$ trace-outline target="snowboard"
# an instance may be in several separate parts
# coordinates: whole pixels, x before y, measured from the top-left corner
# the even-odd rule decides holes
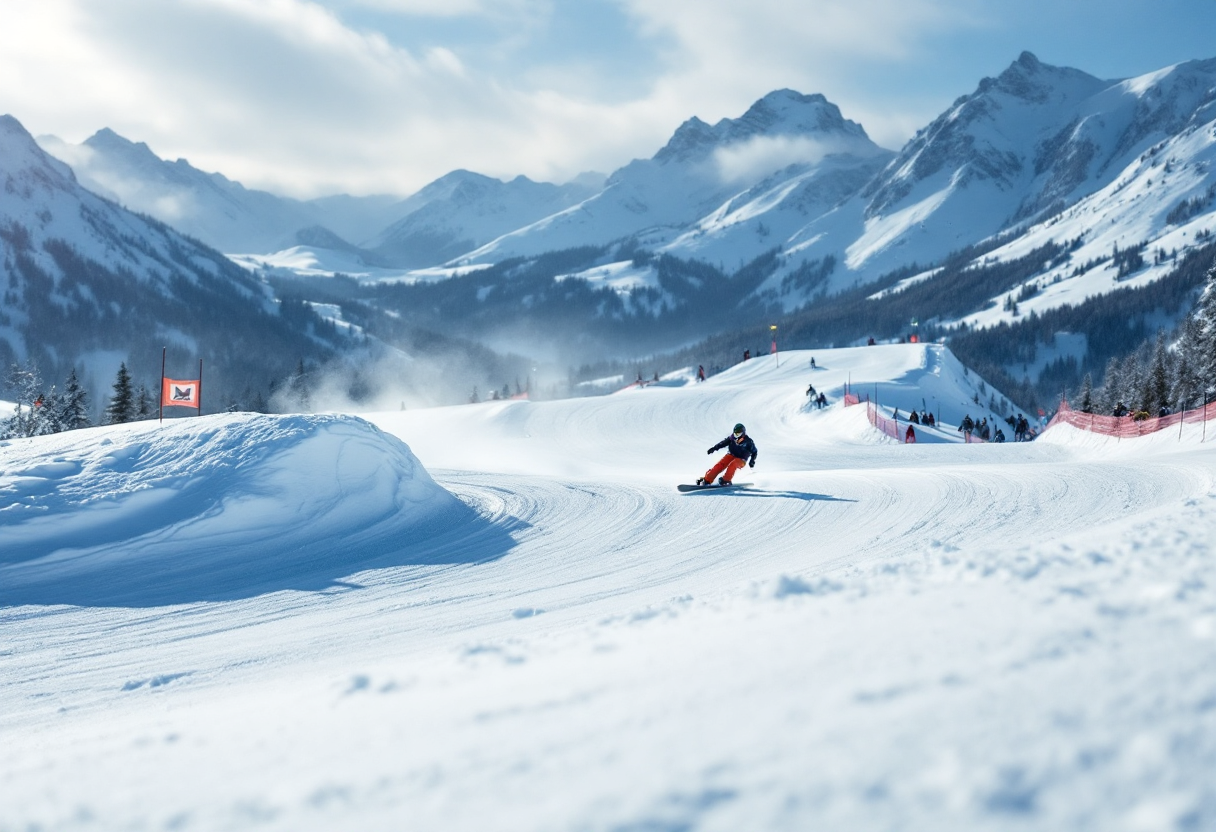
[[[701,485],[691,484],[679,484],[677,487],[678,491],[687,493],[687,492],[707,490],[737,488],[746,487],[752,485],[752,483],[742,482],[733,482],[727,485],[721,485],[714,483]]]

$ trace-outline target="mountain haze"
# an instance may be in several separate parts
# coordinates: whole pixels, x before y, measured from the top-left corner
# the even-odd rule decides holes
[[[46,154],[15,118],[0,115],[0,244],[5,292],[0,321],[0,365],[34,362],[49,382],[78,367],[96,402],[106,392],[121,362],[126,362],[135,380],[156,391],[162,346],[169,347],[170,374],[197,370],[199,357],[207,360],[204,406],[217,410],[222,398],[240,396],[246,387],[264,392],[300,361],[326,359],[344,346],[344,337],[303,306],[278,304],[267,286],[217,252],[148,217],[134,214],[80,186],[69,167]]]

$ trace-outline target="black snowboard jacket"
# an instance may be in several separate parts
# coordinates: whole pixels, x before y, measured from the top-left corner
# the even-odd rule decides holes
[[[753,462],[758,454],[757,448],[750,436],[745,435],[738,441],[732,434],[711,448],[710,453],[727,447],[731,455],[741,459],[748,459]]]

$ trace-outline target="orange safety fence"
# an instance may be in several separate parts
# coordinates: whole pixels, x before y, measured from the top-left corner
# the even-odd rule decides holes
[[[1183,423],[1198,424],[1216,417],[1216,401],[1202,407],[1158,417],[1151,417],[1142,412],[1120,417],[1102,415],[1073,410],[1066,401],[1062,401],[1059,410],[1049,423],[1048,428],[1060,422],[1074,427],[1103,435],[1122,438],[1142,436],[1171,428],[1181,429]]]
[[[885,416],[874,403],[866,398],[865,403],[867,407],[867,418],[874,427],[886,435],[902,443],[907,441],[907,426],[901,427],[899,420]],[[851,393],[844,395],[843,402],[846,407],[861,404],[864,400]],[[982,441],[977,438],[968,441]]]

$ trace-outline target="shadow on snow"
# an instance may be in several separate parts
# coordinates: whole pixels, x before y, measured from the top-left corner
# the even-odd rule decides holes
[[[359,586],[344,579],[360,571],[409,566],[431,566],[487,563],[503,557],[515,546],[515,535],[528,525],[513,517],[488,518],[457,499],[419,523],[403,527],[398,524],[348,543],[332,537],[314,541],[295,541],[287,546],[268,545],[258,553],[247,546],[195,545],[182,550],[159,549],[158,556],[126,556],[120,543],[89,551],[90,565],[73,570],[71,555],[56,554],[51,563],[26,563],[15,572],[12,567],[0,574],[0,606],[33,605],[61,605],[107,607],[151,607],[200,602],[231,601],[283,590],[318,591]]]

